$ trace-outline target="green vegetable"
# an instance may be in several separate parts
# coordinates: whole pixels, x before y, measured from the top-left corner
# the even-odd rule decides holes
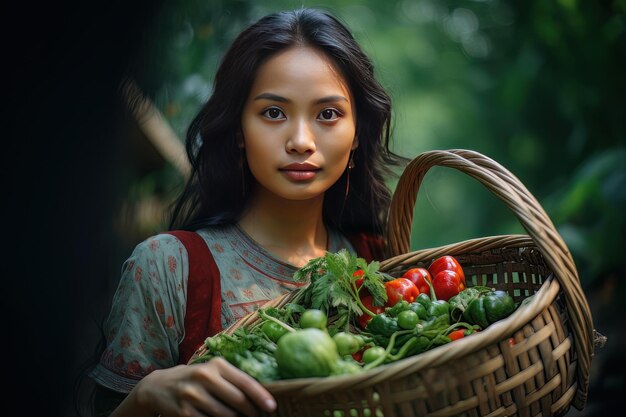
[[[426,307],[421,303],[417,302],[414,302],[409,305],[409,309],[414,312],[418,315],[419,319],[424,320],[428,319],[428,313]],[[428,301],[430,307],[430,300],[429,302]]]
[[[399,330],[398,324],[396,318],[390,317],[387,314],[383,313],[375,316],[370,320],[366,328],[367,331],[374,334],[389,337],[395,332]]]
[[[288,303],[281,308],[275,307],[266,307],[259,310],[264,312],[266,316],[275,318],[280,320],[284,324],[291,325],[295,325],[294,315],[304,312],[305,308],[301,305],[293,303]]]
[[[431,340],[435,339],[435,338],[441,334],[444,334],[446,330],[449,326],[449,317],[446,315],[440,315],[422,323],[422,324],[417,326],[418,334],[426,337]]]
[[[407,310],[400,313],[397,318],[397,323],[400,328],[405,329],[412,329],[416,326],[419,321],[418,314],[411,310]]]
[[[464,311],[463,316],[470,323],[479,325],[481,328],[485,328],[489,325],[501,319],[508,317],[515,309],[515,304],[513,298],[507,293],[503,291],[492,291],[473,300]]]
[[[436,300],[431,303],[427,311],[429,317],[449,316],[450,306],[448,302],[443,300]]]
[[[335,322],[348,326],[351,317],[356,317],[366,314],[371,317],[375,314],[364,306],[359,296],[359,292],[366,288],[373,298],[375,305],[382,306],[387,300],[387,296],[384,283],[388,275],[378,271],[379,263],[374,261],[368,264],[363,258],[359,258],[344,249],[334,253],[328,252],[322,257],[313,259],[295,273],[293,278],[297,281],[309,281],[310,283],[301,295],[302,299],[299,303],[305,305],[309,308],[321,310],[330,316],[332,306],[337,317]],[[359,269],[363,271],[361,289],[357,288],[353,273]]]
[[[300,318],[299,324],[301,328],[317,328],[321,330],[325,330],[327,323],[327,318],[326,314],[322,311],[317,309],[310,309],[303,312]]]
[[[321,377],[355,373],[426,351],[469,333],[482,326],[510,314],[515,308],[513,301],[505,292],[479,287],[468,288],[448,301],[430,299],[427,294],[420,294],[412,304],[404,300],[391,307],[383,308],[386,295],[383,283],[391,278],[378,271],[378,262],[369,264],[343,250],[313,260],[296,274],[296,279],[310,279],[309,285],[287,304],[281,307],[259,308],[258,315],[262,319],[248,327],[239,328],[232,334],[221,334],[205,339],[206,352],[194,362],[202,362],[221,356],[261,382],[290,378]],[[351,333],[355,318],[367,317],[365,330],[362,334]],[[354,270],[359,270],[358,279],[362,295],[366,288],[370,294],[360,299]]]
[[[358,351],[362,347],[363,343],[363,339],[356,336],[350,333],[344,332],[339,332],[333,336],[333,340],[337,346],[338,354],[342,356],[350,355]]]
[[[326,332],[316,328],[308,328],[286,334],[279,339],[275,354],[279,375],[284,378],[325,377],[330,375],[334,372],[340,358],[334,341]]]
[[[245,351],[244,353],[235,355],[230,361],[241,370],[260,381],[270,381],[278,379],[277,365],[273,356],[264,352],[256,351]]]
[[[271,341],[276,342],[285,334],[289,332],[286,328],[277,323],[269,320],[264,322],[261,326],[262,331]]]
[[[386,308],[384,313],[391,317],[397,317],[400,313],[409,309],[410,307],[410,303],[405,300],[401,300],[392,307]]]
[[[422,305],[427,311],[430,306],[432,301],[428,295],[424,293],[420,293],[416,299],[415,302],[416,302]]]
[[[351,359],[340,359],[337,363],[332,375],[341,375],[361,373],[362,369],[361,365],[356,362],[355,360],[350,358]]]
[[[364,351],[362,359],[364,363],[369,364],[381,359],[382,357],[386,356],[386,351],[384,347],[378,346],[373,346]]]
[[[421,352],[425,351],[430,346],[431,340],[424,336],[420,336],[412,335],[409,339],[405,341],[401,348],[393,355],[391,355],[387,358],[391,361],[396,361],[408,356],[414,355]]]
[[[453,321],[461,321],[464,312],[472,301],[494,290],[493,289],[485,286],[473,286],[465,289],[455,296],[449,299],[448,301],[450,305],[450,314]]]

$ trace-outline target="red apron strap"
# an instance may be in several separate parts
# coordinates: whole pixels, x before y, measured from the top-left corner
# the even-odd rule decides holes
[[[179,230],[167,232],[180,240],[186,248],[188,256],[189,273],[187,285],[187,300],[184,323],[185,331],[185,336],[179,347],[179,363],[186,364],[207,337],[215,334],[222,330],[221,325],[221,297],[220,274],[216,263],[204,239],[198,233]]]
[[[385,244],[384,240],[381,236],[364,233],[359,233],[346,236],[353,246],[358,256],[363,258],[368,262],[375,260],[380,261],[384,259],[384,254]]]

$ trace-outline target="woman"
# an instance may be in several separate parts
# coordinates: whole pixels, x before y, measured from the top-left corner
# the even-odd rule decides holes
[[[212,96],[193,121],[187,135],[187,150],[194,172],[174,207],[170,229],[195,231],[206,245],[213,268],[203,282],[215,282],[219,291],[211,299],[212,315],[190,308],[201,293],[190,280],[196,263],[179,234],[163,233],[141,242],[126,262],[106,328],[107,346],[100,362],[91,375],[100,386],[96,408],[116,416],[201,416],[256,416],[259,410],[272,411],[276,405],[271,395],[253,379],[221,359],[198,365],[184,366],[199,341],[190,338],[199,321],[209,321],[211,332],[218,331],[273,298],[299,287],[291,278],[296,269],[327,252],[346,248],[366,258],[379,257],[390,193],[384,183],[387,167],[399,160],[388,148],[391,104],[388,96],[374,77],[372,64],[346,28],[330,14],[318,10],[303,9],[266,16],[242,32],[228,50],[216,74]]]

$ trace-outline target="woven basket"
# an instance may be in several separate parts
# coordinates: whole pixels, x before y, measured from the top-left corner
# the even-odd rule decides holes
[[[486,285],[507,291],[517,302],[525,301],[511,316],[490,326],[482,332],[414,356],[355,375],[277,381],[265,384],[278,403],[277,412],[265,416],[316,417],[342,415],[346,417],[382,416],[386,417],[513,416],[542,416],[563,415],[572,405],[581,410],[586,401],[595,334],[588,303],[582,290],[575,266],[569,251],[541,206],[516,177],[496,162],[478,153],[465,150],[425,152],[412,160],[402,174],[393,197],[388,223],[388,258],[381,263],[381,270],[396,276],[415,266],[425,266],[441,255],[454,255],[462,265],[469,285]],[[529,235],[511,235],[480,238],[432,249],[409,252],[413,211],[418,189],[425,174],[433,165],[454,168],[475,178],[511,208]],[[225,332],[231,333],[240,326],[248,326],[260,319],[255,313],[239,321]],[[271,305],[281,306],[289,302],[297,292],[272,300]]]

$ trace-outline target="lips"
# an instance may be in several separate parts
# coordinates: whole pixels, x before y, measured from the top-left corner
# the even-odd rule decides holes
[[[280,168],[279,170],[283,173],[290,179],[294,181],[304,181],[309,180],[315,177],[320,170],[318,166],[308,163],[291,163]]]

